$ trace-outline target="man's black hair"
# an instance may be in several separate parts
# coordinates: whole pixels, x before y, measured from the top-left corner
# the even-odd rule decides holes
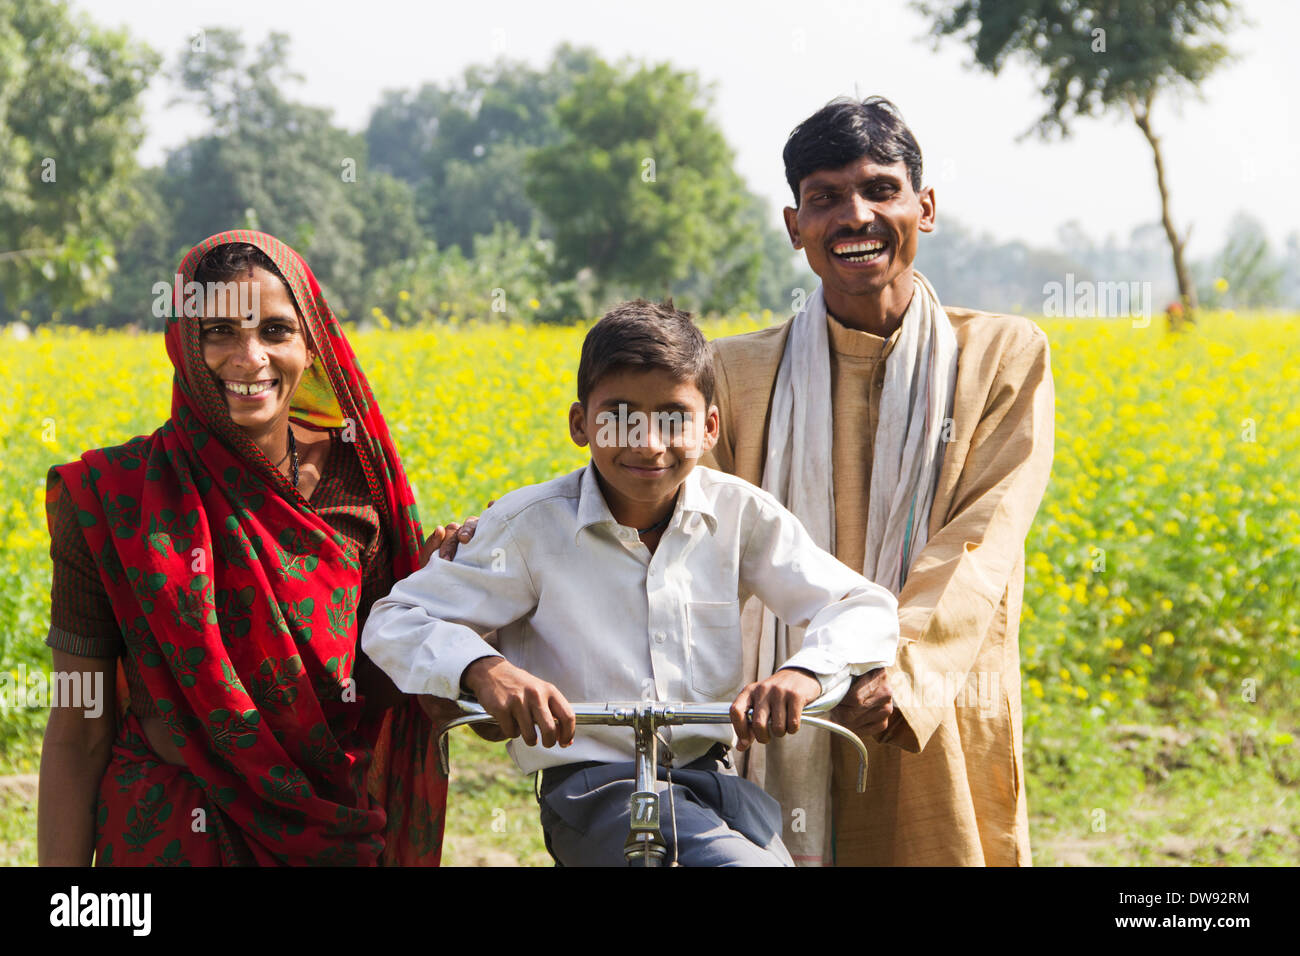
[[[905,164],[913,190],[919,194],[922,187],[922,156],[920,148],[897,107],[885,97],[873,96],[861,101],[850,98],[836,98],[796,127],[789,136],[783,152],[786,178],[794,196],[794,205],[799,206],[799,185],[804,178],[818,171],[836,169],[866,157],[879,164],[888,165],[901,161]]]

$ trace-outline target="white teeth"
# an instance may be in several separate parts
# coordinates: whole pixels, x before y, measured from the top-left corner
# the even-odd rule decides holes
[[[246,395],[257,395],[273,387],[275,382],[247,383],[239,383],[226,381],[225,384],[226,389],[237,394]]]
[[[851,243],[835,247],[833,251],[838,256],[847,261],[855,263],[863,263],[873,260],[882,254],[887,244],[885,240],[874,240]]]
[[[840,255],[847,255],[859,253],[867,253],[877,251],[883,249],[886,244],[884,240],[873,240],[871,241],[860,242],[842,246],[836,248],[836,253]]]

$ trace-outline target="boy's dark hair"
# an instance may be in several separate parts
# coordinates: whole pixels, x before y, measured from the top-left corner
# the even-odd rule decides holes
[[[920,148],[897,107],[889,100],[879,95],[860,101],[845,97],[835,99],[800,124],[791,133],[783,150],[786,178],[793,194],[795,206],[800,206],[799,185],[805,177],[821,170],[837,169],[866,157],[879,164],[888,165],[901,161],[905,164],[913,190],[919,194],[922,187],[922,157]]]
[[[201,283],[234,281],[246,278],[254,267],[260,267],[280,279],[296,307],[296,301],[289,284],[279,269],[268,255],[256,246],[246,243],[228,243],[213,248],[204,254],[195,269],[194,280]]]
[[[658,303],[638,299],[619,304],[607,312],[589,331],[583,343],[577,378],[578,400],[584,404],[600,379],[612,371],[630,369],[635,370],[662,369],[681,381],[690,381],[703,395],[706,407],[713,403],[715,378],[711,353],[707,342],[689,314],[674,307],[671,299]]]

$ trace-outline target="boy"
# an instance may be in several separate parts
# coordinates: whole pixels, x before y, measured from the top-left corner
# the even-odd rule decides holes
[[[563,865],[620,865],[628,826],[634,738],[627,728],[589,727],[578,737],[569,700],[732,700],[732,726],[675,727],[670,741],[677,828],[664,827],[669,849],[683,865],[793,865],[783,844],[781,810],[760,788],[732,773],[725,753],[734,733],[738,750],[797,730],[803,706],[873,668],[893,664],[899,635],[894,597],[815,546],[801,524],[767,492],[695,463],[717,440],[719,420],[709,346],[685,312],[639,300],[612,309],[586,335],[578,373],[578,399],[568,411],[571,438],[591,450],[591,463],[570,475],[511,492],[487,510],[454,561],[432,560],[373,605],[362,638],[363,651],[406,692],[452,698],[471,692],[512,739],[508,749],[522,772],[543,771],[539,800],[548,849]],[[807,628],[802,647],[771,678],[744,687],[739,607],[753,593],[792,627]],[[496,647],[481,637],[497,629]]]

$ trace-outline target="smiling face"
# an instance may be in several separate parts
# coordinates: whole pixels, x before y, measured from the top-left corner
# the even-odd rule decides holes
[[[277,275],[255,266],[248,275],[234,281],[252,284],[248,291],[256,296],[231,296],[215,301],[212,313],[199,319],[203,358],[225,398],[233,422],[254,435],[267,434],[287,422],[291,400],[305,372],[313,363],[304,329],[288,289]],[[240,313],[240,300],[256,303],[257,308]]]
[[[904,162],[882,165],[865,156],[838,169],[820,170],[801,179],[799,208],[787,207],[784,211],[786,226],[795,249],[805,249],[809,265],[822,281],[828,310],[839,318],[863,313],[862,301],[901,297],[904,307],[913,293],[912,265],[916,255],[918,232],[930,232],[934,229],[935,207],[933,188],[914,192]]]
[[[592,388],[585,403],[574,402],[569,417],[571,436],[580,447],[589,445],[610,510],[620,523],[636,527],[644,527],[659,519],[673,503],[678,490],[703,453],[712,449],[718,438],[719,416],[717,406],[706,406],[704,397],[693,382],[677,380],[663,369],[615,369],[602,376]]]

